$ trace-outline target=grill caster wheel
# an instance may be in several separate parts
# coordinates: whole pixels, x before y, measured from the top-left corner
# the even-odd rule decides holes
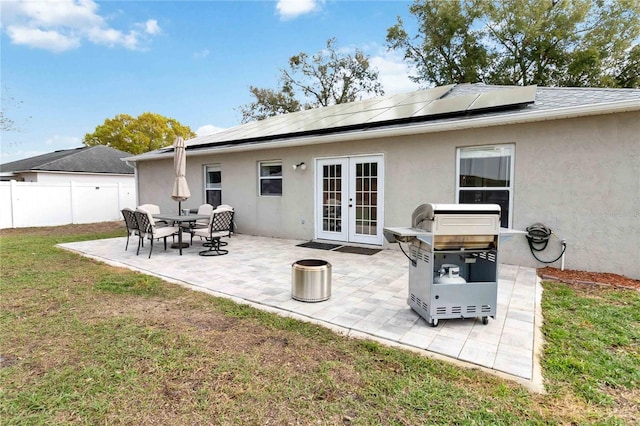
[[[437,327],[439,322],[438,318],[433,318],[430,323],[431,327]]]
[[[487,316],[483,316],[482,319],[482,323],[483,325],[487,325],[488,323],[488,318]]]

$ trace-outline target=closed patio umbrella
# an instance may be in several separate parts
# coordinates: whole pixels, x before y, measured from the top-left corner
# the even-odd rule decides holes
[[[175,179],[172,194],[171,196],[173,200],[178,201],[178,213],[181,214],[181,202],[186,200],[191,196],[187,181],[185,176],[186,172],[186,154],[185,150],[186,146],[184,139],[179,136],[175,138],[174,147],[174,159]]]

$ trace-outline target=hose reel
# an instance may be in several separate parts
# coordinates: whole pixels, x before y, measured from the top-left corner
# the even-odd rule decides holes
[[[526,228],[527,233],[526,237],[528,241],[531,252],[535,259],[543,263],[548,264],[553,263],[562,258],[566,250],[566,243],[564,240],[560,240],[562,248],[561,253],[554,259],[549,261],[540,259],[536,254],[536,252],[543,252],[547,247],[551,236],[558,238],[552,230],[542,223],[536,223]]]

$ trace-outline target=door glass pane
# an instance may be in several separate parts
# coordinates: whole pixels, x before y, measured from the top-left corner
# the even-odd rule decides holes
[[[341,205],[341,165],[329,165],[323,167],[323,174],[322,178],[323,182],[323,191],[322,198],[323,202],[322,209],[322,225],[323,231],[334,232],[341,232],[342,228]]]
[[[356,193],[353,195],[356,203],[355,215],[355,233],[362,235],[377,235],[376,204],[377,198],[377,163],[361,163],[356,165]]]

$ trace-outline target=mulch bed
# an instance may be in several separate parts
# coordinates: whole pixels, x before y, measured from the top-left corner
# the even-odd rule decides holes
[[[537,270],[538,275],[544,280],[550,280],[574,284],[581,284],[605,286],[609,286],[618,288],[635,289],[640,291],[640,280],[629,278],[618,274],[589,272],[572,270],[562,270],[550,267],[545,267]]]

